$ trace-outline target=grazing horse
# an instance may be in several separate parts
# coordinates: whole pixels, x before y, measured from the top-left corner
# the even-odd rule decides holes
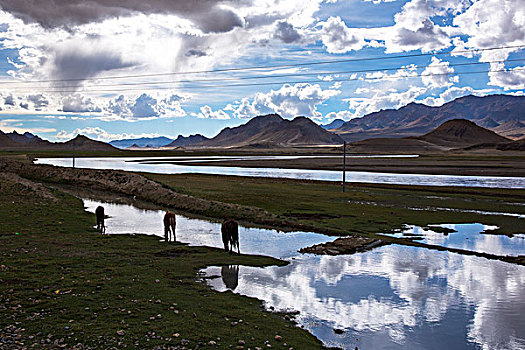
[[[164,225],[165,241],[167,242],[171,239],[171,234],[173,234],[173,241],[177,240],[176,239],[175,233],[176,223],[176,218],[175,214],[169,211],[167,211],[164,217],[163,222],[164,220]]]
[[[238,230],[238,226],[237,222],[231,219],[226,219],[222,224],[221,228],[222,238],[225,250],[231,253],[234,249],[235,245],[240,255],[239,239]]]
[[[97,230],[100,230],[101,233],[105,233],[105,216],[104,209],[102,206],[98,206],[95,211],[96,216]]]

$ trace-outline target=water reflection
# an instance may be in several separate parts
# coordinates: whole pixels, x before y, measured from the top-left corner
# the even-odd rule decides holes
[[[231,291],[235,290],[238,285],[239,273],[239,265],[230,265],[226,266],[222,266],[221,269],[221,273],[222,281],[226,288],[230,289]]]
[[[352,349],[356,346],[365,349],[419,349],[468,348],[505,349],[525,347],[525,319],[522,315],[525,311],[525,267],[481,258],[418,248],[394,245],[351,256],[300,256],[286,267],[254,268],[241,266],[239,270],[239,280],[236,292],[264,300],[267,307],[272,306],[279,310],[299,310],[298,321],[327,345]],[[213,279],[208,282],[214,288],[221,291],[227,289],[221,279]],[[210,276],[219,274],[219,267],[210,267],[204,271]],[[344,334],[338,335],[333,332],[334,327],[346,330]]]
[[[482,232],[498,229],[496,226],[490,226],[477,223],[471,224],[456,224],[428,225],[430,226],[444,228],[456,231],[457,232],[444,233],[427,228],[411,225],[407,225],[405,229],[400,232],[385,235],[401,238],[402,237],[412,237],[417,238],[418,242],[452,248],[456,248],[465,250],[504,256],[508,255],[511,256],[525,255],[525,234],[520,234],[510,237],[502,235],[482,234]]]
[[[337,171],[296,169],[227,167],[215,166],[197,166],[177,164],[156,163],[150,164],[147,158],[126,157],[122,158],[76,158],[76,168],[109,169],[168,174],[193,173],[263,177],[285,178],[331,181],[341,181],[341,173]],[[495,177],[473,176],[431,175],[362,172],[347,171],[346,182],[353,182],[395,184],[437,186],[458,186],[481,187],[514,188],[525,188],[525,177]],[[47,164],[70,167],[72,163],[71,158],[42,158],[35,161],[36,164]],[[155,157],[149,158],[154,161]]]
[[[320,234],[305,232],[285,232],[239,226],[239,241],[243,254],[262,254],[278,258],[288,258],[297,254],[298,249],[308,246],[334,240],[335,238]],[[84,205],[88,211],[94,212],[96,207],[102,205],[105,209],[105,213],[110,217],[105,221],[107,234],[124,234],[137,233],[154,235],[164,238],[163,216],[165,212],[161,210],[147,210],[137,208],[131,205],[97,201],[90,199],[83,199]],[[176,236],[178,241],[200,246],[207,246],[223,248],[221,236],[221,224],[203,220],[188,218],[177,214]]]

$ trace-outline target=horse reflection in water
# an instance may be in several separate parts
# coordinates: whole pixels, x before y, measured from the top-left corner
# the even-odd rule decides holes
[[[165,240],[166,242],[170,241],[171,237],[171,233],[173,236],[173,241],[176,241],[175,231],[176,227],[176,218],[175,214],[169,211],[167,211],[165,215],[163,220],[164,224],[164,228]]]
[[[222,266],[221,271],[222,280],[225,286],[232,291],[235,290],[238,285],[239,271],[239,265],[230,265],[226,266]]]
[[[236,245],[238,253],[240,255],[239,239],[238,228],[238,223],[231,219],[226,219],[222,224],[221,228],[222,238],[225,250],[231,253],[234,249]]]

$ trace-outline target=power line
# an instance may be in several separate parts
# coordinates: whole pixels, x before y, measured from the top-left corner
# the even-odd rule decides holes
[[[360,73],[367,73],[405,69],[417,69],[442,67],[439,65],[431,65],[425,66],[406,66],[386,68],[367,69],[361,70],[337,71],[326,72],[300,73],[286,74],[276,75],[256,76],[225,78],[201,79],[189,80],[186,79],[182,80],[158,81],[134,82],[110,84],[97,84],[93,86],[100,87],[134,86],[172,84],[189,83],[191,84],[201,82],[213,82],[247,80],[278,78],[284,78],[302,76],[329,75],[349,74]],[[521,58],[517,59],[500,60],[481,62],[473,62],[450,64],[446,67],[453,67],[499,63],[520,62],[525,60],[525,58]],[[63,88],[72,89],[86,88],[90,86],[82,85],[55,87],[53,89],[59,89]],[[16,90],[34,88],[34,89],[41,88],[41,86],[26,87],[14,87],[10,89]]]
[[[330,81],[314,80],[303,81],[279,82],[252,83],[246,84],[230,84],[197,86],[186,86],[185,89],[209,89],[214,88],[237,87],[262,86],[272,85],[293,84],[316,83],[325,83],[344,82],[361,80],[364,81],[383,80],[402,79],[422,77],[457,75],[466,75],[488,73],[510,73],[518,71],[525,71],[525,68],[516,68],[510,71],[506,69],[496,70],[488,70],[464,72],[448,73],[415,74],[409,75],[388,76],[378,77],[364,77],[341,79],[334,79]],[[174,89],[171,87],[158,87],[154,88],[130,89],[120,89],[116,90],[104,89],[100,90],[96,89],[88,90],[40,90],[40,92],[71,93],[78,92],[85,93],[89,92],[106,93],[130,91],[140,91],[163,90]]]
[[[354,58],[337,60],[321,61],[301,63],[277,65],[258,66],[220,69],[182,72],[172,72],[145,74],[111,76],[101,77],[90,79],[81,78],[61,79],[38,80],[34,80],[19,82],[17,83],[41,83],[64,82],[92,80],[124,79],[145,77],[168,76],[194,74],[227,72],[282,68],[298,67],[318,65],[340,63],[371,61],[385,60],[401,58],[420,57],[436,55],[459,54],[465,53],[480,52],[509,49],[524,48],[525,45],[515,45],[513,46],[495,47],[479,49],[458,50],[458,51],[451,50],[442,52],[426,53],[413,54],[390,56],[374,57]],[[0,82],[1,84],[12,83],[10,82]]]

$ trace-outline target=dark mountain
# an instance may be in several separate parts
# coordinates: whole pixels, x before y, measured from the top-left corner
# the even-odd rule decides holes
[[[243,125],[233,128],[224,128],[218,135],[211,139],[200,144],[206,147],[237,147],[255,145],[265,145],[273,147],[309,145],[337,145],[343,142],[340,137],[325,130],[308,118],[302,117],[298,117],[292,120],[286,120],[276,114],[270,114],[255,117]]]
[[[12,132],[5,135],[9,136],[9,137],[14,141],[21,144],[28,144],[45,143],[49,144],[49,142],[44,140],[37,136],[28,132],[23,133],[25,134],[20,134],[15,131]]]
[[[448,120],[457,119],[467,119],[484,125],[488,128],[494,130],[509,121],[515,120],[525,124],[525,97],[521,96],[501,95],[493,95],[482,97],[470,96],[462,97],[438,107],[432,107],[416,103],[411,103],[397,110],[385,110],[367,115],[363,117],[350,120],[334,131],[348,141],[354,141],[380,137],[398,137],[415,136],[430,132]],[[513,128],[506,128],[500,131],[501,135],[514,138],[518,138],[525,135],[525,130],[516,132]]]
[[[67,150],[69,151],[75,149],[75,151],[114,151],[118,150],[118,149],[104,142],[93,140],[83,135],[78,135],[73,139],[63,143],[53,143],[53,149],[63,150]]]
[[[417,138],[419,139],[436,145],[448,147],[466,147],[472,145],[484,143],[496,143],[509,142],[510,140],[490,130],[483,128],[468,120],[462,119],[454,119],[446,122],[431,132]]]
[[[518,150],[520,146],[519,142],[525,143],[522,141],[512,141],[507,138],[501,136],[490,130],[481,127],[470,121],[463,119],[454,119],[444,123],[434,130],[428,133],[418,137],[390,138],[374,138],[348,143],[349,148],[352,152],[375,153],[394,153],[417,154],[429,152],[441,152],[456,149],[470,150],[481,149]]]
[[[109,144],[115,147],[120,148],[126,148],[131,146],[136,147],[161,147],[166,146],[174,140],[163,136],[161,137],[149,138],[143,137],[145,138],[130,139],[114,140],[109,142]]]
[[[342,126],[345,122],[344,120],[340,119],[336,119],[331,122],[331,123],[323,125],[321,125],[322,128],[326,130],[336,129]]]
[[[10,147],[17,146],[17,143],[11,139],[8,135],[0,130],[0,146],[1,148],[5,148]]]
[[[182,147],[193,146],[201,143],[210,139],[200,134],[195,134],[197,135],[192,135],[185,137],[181,135],[178,136],[174,141],[167,145],[167,147]]]

